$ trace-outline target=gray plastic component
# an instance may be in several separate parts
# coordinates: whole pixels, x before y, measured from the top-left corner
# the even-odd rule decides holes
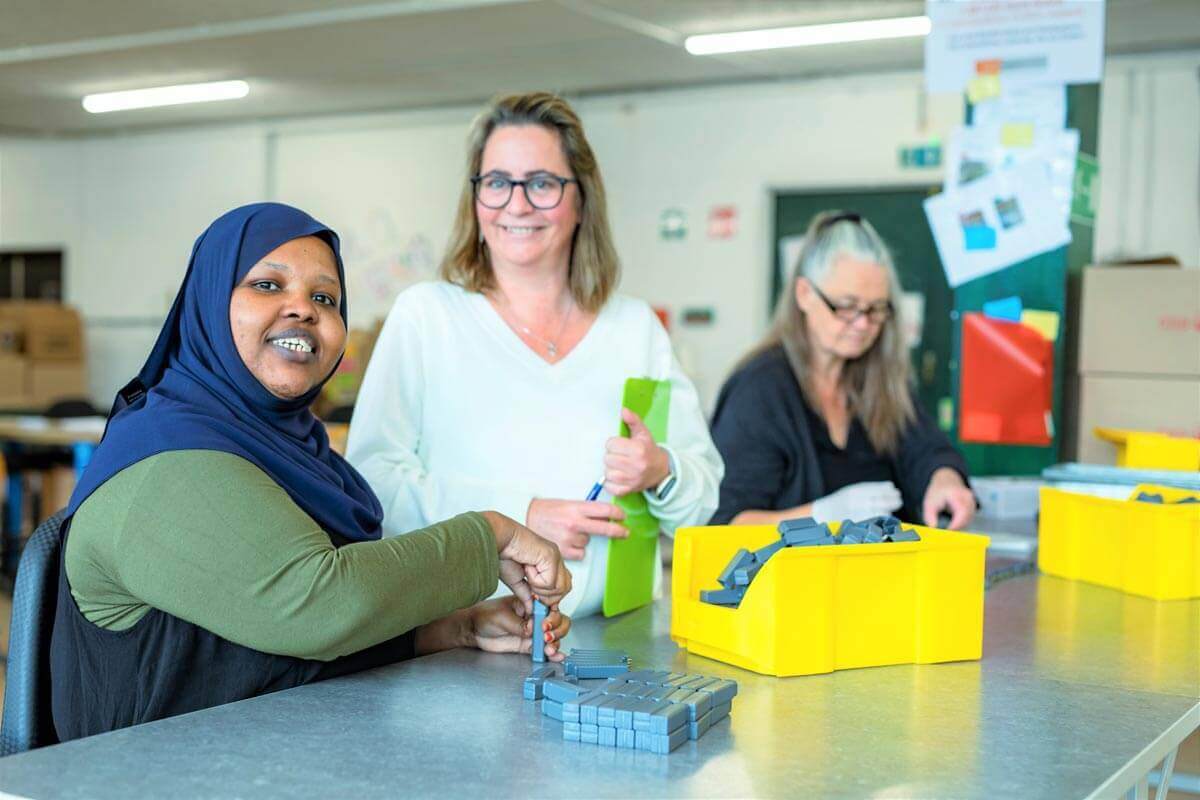
[[[690,721],[688,725],[688,734],[690,739],[697,740],[706,733],[711,726],[712,720],[711,710],[709,713],[705,714],[697,720]]]
[[[543,696],[556,702],[561,703],[587,693],[588,689],[577,684],[556,678],[547,678],[542,685]]]
[[[723,704],[727,704],[737,695],[738,687],[737,682],[730,680],[715,680],[715,682],[707,685],[696,688],[694,690],[706,693],[712,696],[712,706],[717,707]]]
[[[713,604],[731,606],[735,606],[739,605],[744,595],[744,587],[740,587],[736,589],[702,590],[700,593],[700,598],[702,602]]]
[[[781,538],[755,551],[756,560],[764,565],[777,551],[786,547],[786,543]]]
[[[732,589],[735,585],[734,578],[734,574],[737,569],[743,569],[749,567],[755,562],[755,555],[745,548],[741,548],[736,553],[718,577],[718,582],[728,589]]]
[[[812,516],[804,517],[785,520],[779,523],[777,529],[782,534],[788,531],[817,527],[821,525]]]
[[[546,618],[548,611],[547,606],[539,601],[533,600],[533,609],[532,647],[531,652],[532,661],[536,663],[545,662],[545,642],[543,636],[542,626]]]
[[[678,690],[664,698],[668,701],[681,704],[687,707],[689,715],[689,721],[694,721],[709,711],[712,706],[712,694],[704,691],[694,691],[688,688]]]
[[[563,701],[562,708],[562,713],[564,722],[581,722],[581,709],[583,705],[593,700],[606,696],[597,690],[593,690],[573,698]]]
[[[544,715],[559,721],[563,721],[562,708],[562,704],[545,698],[542,701],[542,711]]]
[[[650,734],[650,751],[660,755],[666,755],[670,752],[678,747],[688,740],[689,729],[687,726],[683,726],[668,734]]]

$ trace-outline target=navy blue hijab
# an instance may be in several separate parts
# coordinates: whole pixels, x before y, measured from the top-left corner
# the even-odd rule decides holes
[[[67,512],[70,516],[105,481],[128,466],[161,452],[192,449],[222,451],[245,458],[272,477],[326,532],[357,542],[381,537],[382,506],[362,476],[330,448],[325,428],[308,410],[324,382],[297,399],[284,400],[273,395],[253,376],[238,354],[231,329],[229,310],[232,292],[257,262],[277,247],[299,237],[318,236],[330,246],[336,258],[339,279],[344,289],[345,281],[337,234],[300,210],[277,203],[260,203],[237,208],[221,216],[196,240],[185,279],[149,357],[138,376],[117,397],[104,436],[72,496]],[[344,290],[340,310],[344,322],[348,315]]]

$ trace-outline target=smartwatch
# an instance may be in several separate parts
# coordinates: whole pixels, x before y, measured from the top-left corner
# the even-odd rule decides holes
[[[653,494],[656,500],[660,502],[665,502],[673,491],[677,481],[675,460],[671,452],[667,450],[669,465],[668,475],[653,489]]]

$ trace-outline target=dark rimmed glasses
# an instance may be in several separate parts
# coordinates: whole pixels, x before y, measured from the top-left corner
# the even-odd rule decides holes
[[[873,324],[880,324],[887,321],[892,315],[894,311],[891,301],[884,301],[866,306],[861,306],[851,301],[844,303],[834,304],[814,283],[812,285],[813,290],[836,318],[848,324],[855,322],[859,316],[864,316]]]
[[[529,204],[537,210],[549,210],[559,206],[565,193],[565,186],[570,183],[579,183],[576,179],[563,177],[546,172],[534,174],[522,180],[517,180],[503,174],[496,172],[474,176],[470,180],[473,186],[476,200],[484,206],[491,209],[501,209],[507,206],[511,199],[514,187],[521,187]]]

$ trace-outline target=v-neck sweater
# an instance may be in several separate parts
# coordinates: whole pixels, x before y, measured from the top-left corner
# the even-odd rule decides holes
[[[558,362],[548,363],[525,344],[482,295],[442,281],[415,285],[399,295],[379,335],[358,397],[348,439],[347,458],[366,478],[383,503],[385,534],[399,534],[469,510],[497,510],[524,524],[530,502],[536,498],[582,500],[604,473],[605,440],[617,434],[624,382],[632,376],[671,381],[671,403],[665,447],[673,458],[678,483],[664,502],[646,492],[651,509],[669,535],[678,527],[706,523],[716,508],[723,466],[708,431],[696,390],[675,359],[666,331],[646,302],[618,294],[610,298],[580,342]],[[575,586],[560,608],[580,617],[600,610],[607,566],[608,539],[592,536],[582,561],[569,561]]]

